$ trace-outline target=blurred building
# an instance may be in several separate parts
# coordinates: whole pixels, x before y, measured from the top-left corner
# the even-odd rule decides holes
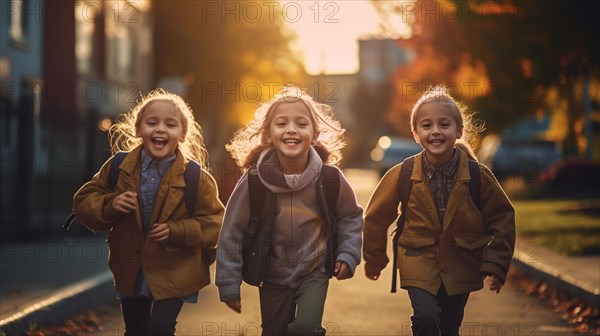
[[[43,6],[41,1],[13,1],[1,0],[0,5],[2,17],[0,21],[0,96],[1,118],[0,126],[1,136],[1,159],[0,184],[2,185],[0,197],[2,230],[2,238],[6,237],[4,232],[16,227],[23,217],[28,218],[32,207],[31,200],[24,195],[33,191],[33,179],[31,175],[34,164],[33,154],[39,145],[39,132],[41,104],[42,64],[42,22],[27,13]]]
[[[307,81],[304,86],[309,94],[315,98],[318,102],[329,105],[332,107],[337,119],[342,123],[343,127],[348,128],[353,128],[357,126],[351,103],[359,81],[357,74],[319,74],[317,75],[308,76]]]
[[[392,77],[397,68],[410,62],[410,53],[399,46],[395,39],[365,39],[359,41],[359,59],[360,69],[358,75],[358,84],[354,94],[352,104],[357,123],[360,127],[356,129],[354,138],[360,139],[352,149],[349,156],[357,165],[371,167],[368,158],[371,150],[381,136],[395,134],[394,130],[386,118],[387,113],[390,107],[393,89]]]
[[[397,67],[409,62],[410,54],[405,50],[399,47],[395,39],[363,39],[358,41],[359,45],[359,71],[355,74],[322,74],[310,76],[306,85],[308,92],[314,96],[318,101],[332,106],[336,115],[349,135],[347,139],[348,145],[345,152],[344,164],[352,166],[365,166],[369,164],[365,159],[380,136],[390,134],[391,130],[384,118],[385,113],[389,107],[392,86],[391,77]]]
[[[363,39],[359,41],[359,62],[360,68],[359,73],[359,77],[366,90],[371,91],[376,91],[389,83],[392,75],[399,66],[409,63],[411,59],[411,54],[406,50],[400,47],[396,39]]]
[[[0,0],[2,19],[0,23],[0,102],[2,109],[1,132],[2,147],[1,204],[2,240],[30,238],[56,231],[71,210],[73,193],[94,174],[110,153],[106,131],[118,114],[126,112],[152,85],[152,19],[150,1],[81,1],[75,2],[20,0]]]

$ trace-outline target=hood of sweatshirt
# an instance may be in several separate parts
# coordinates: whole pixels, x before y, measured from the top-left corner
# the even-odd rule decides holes
[[[272,192],[276,194],[297,191],[303,189],[314,181],[319,177],[323,164],[323,162],[314,148],[310,147],[308,155],[308,164],[306,169],[300,174],[294,177],[295,181],[292,185],[288,183],[283,173],[276,151],[273,149],[267,149],[263,151],[259,157],[257,164],[259,177],[265,186]]]

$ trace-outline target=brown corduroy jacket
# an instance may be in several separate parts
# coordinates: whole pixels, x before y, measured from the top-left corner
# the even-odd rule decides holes
[[[224,212],[224,208],[218,197],[218,193],[215,181],[207,171],[201,170],[193,217],[190,218],[183,197],[185,183],[184,172],[189,161],[177,149],[175,160],[162,178],[156,197],[154,209],[150,223],[169,223],[170,235],[167,242],[157,243],[142,232],[141,205],[138,203],[138,210],[130,214],[120,214],[113,209],[111,203],[115,196],[126,191],[140,191],[140,146],[130,152],[119,166],[121,170],[114,191],[108,187],[108,177],[113,158],[109,159],[92,179],[78,190],[74,197],[73,209],[76,216],[85,226],[94,231],[110,231],[108,236],[109,250],[109,265],[113,275],[116,288],[124,297],[133,295],[136,277],[141,268],[155,300],[180,297],[192,294],[210,283],[209,266],[203,261],[203,247],[214,247],[217,242]]]
[[[441,225],[433,197],[423,173],[422,153],[416,156],[411,176],[400,179],[401,163],[390,169],[379,183],[370,200],[365,212],[364,237],[363,249],[366,269],[371,274],[379,272],[384,269],[389,261],[386,252],[388,237],[388,229],[395,221],[399,214],[400,197],[398,191],[398,183],[412,183],[412,189],[408,200],[406,221],[399,243],[398,266],[400,270],[401,287],[419,287],[435,295],[443,282],[449,296],[478,290],[483,287],[482,275],[495,274],[504,282],[511,262],[515,243],[515,214],[513,206],[493,175],[485,166],[480,165],[481,181],[480,210],[474,203],[469,193],[470,178],[467,155],[460,150],[459,164],[449,198],[445,215]]]

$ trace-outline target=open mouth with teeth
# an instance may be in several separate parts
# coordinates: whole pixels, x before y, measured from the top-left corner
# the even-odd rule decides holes
[[[431,140],[429,143],[433,145],[439,145],[443,143],[444,143],[444,141],[439,139],[435,139],[437,140]]]
[[[158,137],[154,137],[156,138],[152,138],[152,142],[155,147],[160,148],[164,148],[166,145],[168,141],[166,138]]]
[[[286,139],[282,141],[284,142],[283,143],[287,145],[294,146],[299,144],[300,142],[300,140],[294,139]]]

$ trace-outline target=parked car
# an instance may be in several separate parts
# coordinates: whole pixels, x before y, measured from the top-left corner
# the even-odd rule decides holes
[[[418,153],[422,150],[422,147],[411,138],[404,138],[392,136],[382,136],[378,141],[375,147],[371,152],[371,158],[373,162],[374,168],[382,176],[391,168],[411,156]]]
[[[490,135],[485,137],[482,141],[478,155],[480,161],[488,166],[499,180],[511,176],[522,177],[529,180],[538,179],[539,173],[561,159],[562,154],[558,143],[553,141],[524,139],[513,139],[505,138],[495,135]]]
[[[600,192],[600,179],[596,178],[600,169],[600,162],[594,162],[588,159],[582,158],[572,157],[561,160],[552,165],[547,169],[541,172],[539,176],[541,182],[551,191],[563,193],[575,194],[583,192],[590,193],[596,193],[597,196]]]

